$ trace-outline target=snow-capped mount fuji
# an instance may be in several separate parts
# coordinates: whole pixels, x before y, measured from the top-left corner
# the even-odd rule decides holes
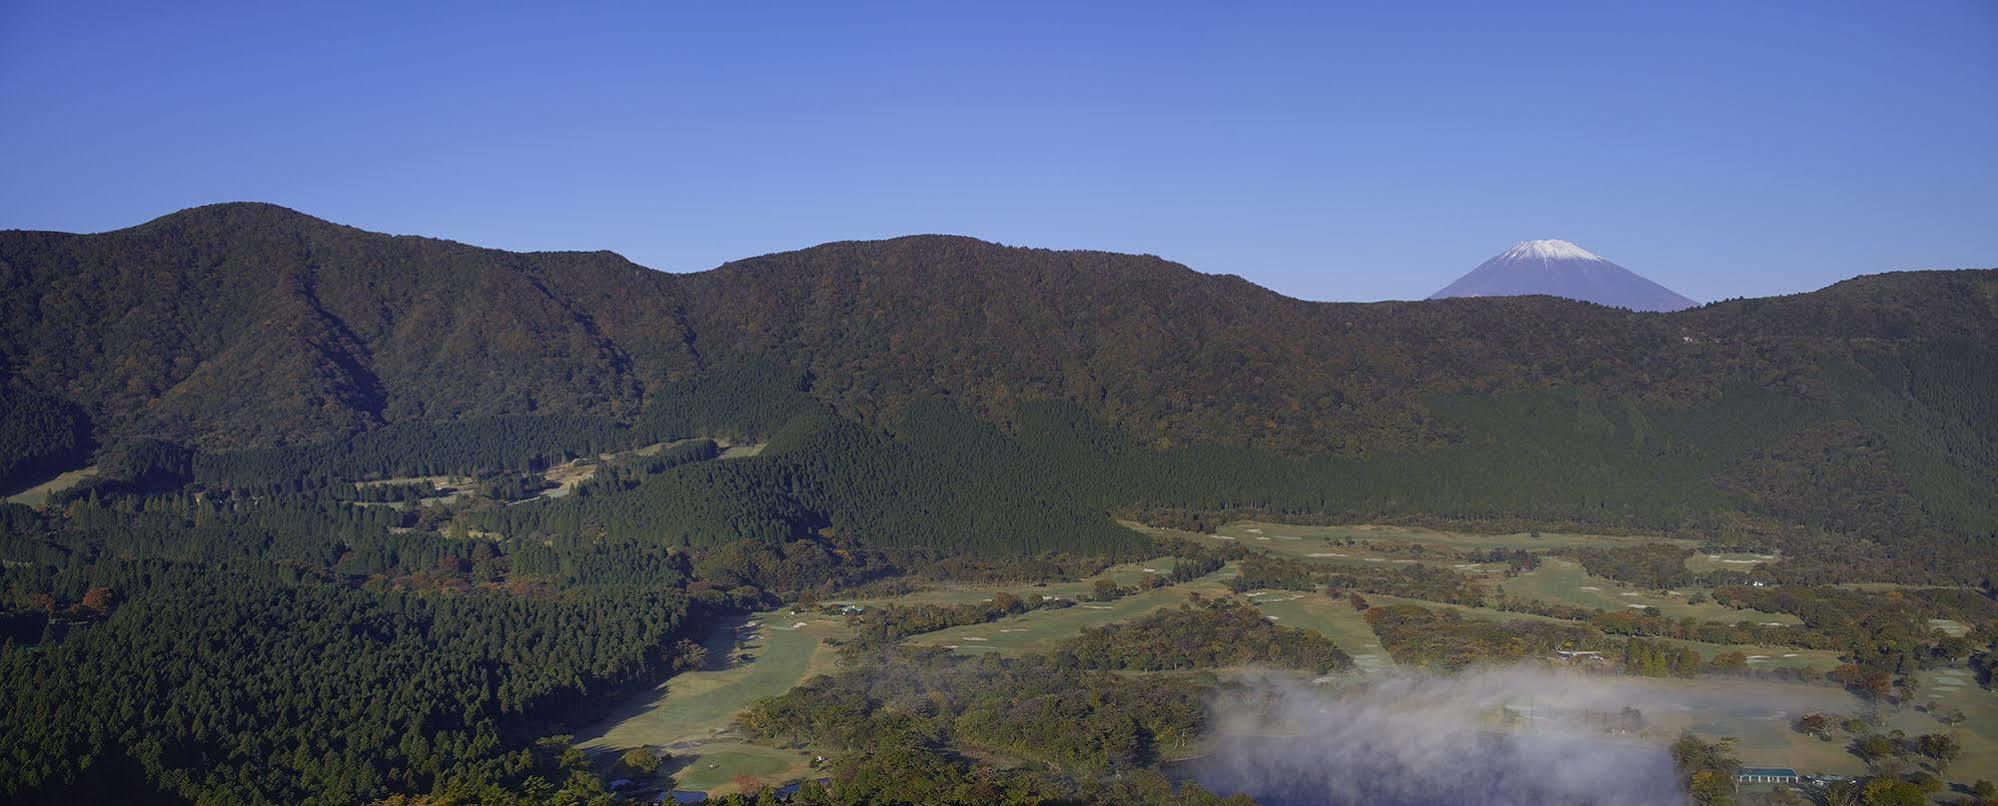
[[[1700,304],[1565,240],[1525,240],[1489,260],[1430,297],[1436,299],[1452,297],[1550,295],[1639,311],[1676,311]]]

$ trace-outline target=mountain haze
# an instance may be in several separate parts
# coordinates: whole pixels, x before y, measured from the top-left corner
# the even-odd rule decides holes
[[[1700,304],[1563,239],[1524,241],[1489,260],[1432,296],[1431,298],[1549,295],[1638,311],[1668,312],[1694,307]]]

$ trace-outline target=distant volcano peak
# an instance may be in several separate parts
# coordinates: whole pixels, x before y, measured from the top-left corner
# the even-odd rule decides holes
[[[1576,260],[1584,260],[1608,262],[1603,258],[1569,241],[1556,239],[1543,239],[1519,242],[1500,256],[1507,259]]]
[[[1567,240],[1545,239],[1519,242],[1433,295],[1431,299],[1479,296],[1549,295],[1640,311],[1675,311],[1699,304]]]

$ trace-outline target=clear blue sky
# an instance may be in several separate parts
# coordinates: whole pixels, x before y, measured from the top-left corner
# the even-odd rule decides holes
[[[1998,1],[1251,4],[943,2],[878,3],[382,4],[29,2],[0,0],[0,228],[101,231],[206,202],[261,199],[376,231],[431,235],[510,249],[608,249],[671,272],[833,240],[948,231],[1012,244],[1152,253],[1312,299],[1421,298],[1519,239],[1563,237],[1698,299],[1804,291],[1859,273],[1914,267],[1998,265]]]

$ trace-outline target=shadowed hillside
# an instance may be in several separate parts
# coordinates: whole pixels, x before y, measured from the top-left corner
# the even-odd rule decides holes
[[[1540,296],[1341,305],[1292,300],[1232,276],[1205,275],[1153,256],[1014,248],[949,235],[838,243],[753,258],[687,276],[653,272],[610,253],[508,253],[437,240],[372,234],[260,203],[192,209],[104,235],[0,232],[7,383],[20,401],[73,401],[89,418],[20,416],[62,433],[26,435],[12,466],[43,468],[88,433],[103,445],[145,435],[210,451],[322,442],[387,425],[510,415],[586,415],[631,424],[670,384],[759,364],[791,367],[834,413],[894,433],[916,428],[904,415],[935,399],[1023,438],[1021,460],[1088,468],[1069,487],[1097,507],[1261,511],[1298,517],[1504,519],[1721,533],[1742,527],[1725,513],[1748,512],[1753,533],[1789,525],[1898,542],[1909,530],[1980,536],[1998,528],[1986,491],[1998,483],[1992,346],[1998,343],[1998,271],[1918,272],[1861,277],[1806,295],[1722,302],[1675,314],[1643,314]]]
[[[87,236],[21,232],[0,233],[0,277],[5,277],[3,349],[14,381],[83,403],[108,434],[145,433],[212,447],[235,447],[332,436],[403,420],[543,412],[632,413],[642,396],[642,377],[685,366],[689,357],[673,282],[608,253],[509,254],[439,240],[365,233],[267,204],[230,204],[192,209],[126,230]]]

